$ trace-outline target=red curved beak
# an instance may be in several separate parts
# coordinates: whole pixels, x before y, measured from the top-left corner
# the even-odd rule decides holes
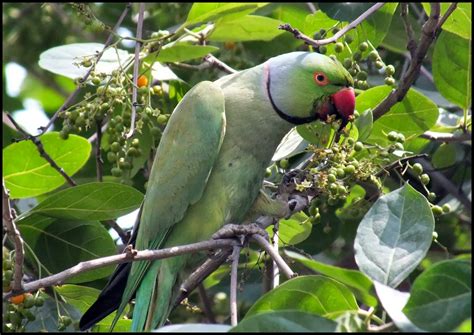
[[[348,87],[342,89],[336,93],[331,96],[331,100],[337,111],[337,112],[344,121],[348,121],[350,117],[354,114],[355,106],[355,95],[353,87]]]

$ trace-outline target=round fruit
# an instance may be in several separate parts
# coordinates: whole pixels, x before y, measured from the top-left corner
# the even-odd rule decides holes
[[[419,163],[415,163],[412,168],[413,173],[418,176],[419,174],[420,176],[423,172],[423,166]]]
[[[359,46],[359,50],[362,51],[362,52],[367,50],[368,48],[368,46],[367,42],[362,42]]]
[[[443,212],[445,213],[449,213],[451,210],[451,208],[449,204],[444,204],[442,207]]]
[[[343,43],[339,42],[335,44],[335,52],[338,53],[342,52],[344,50],[344,46]]]
[[[438,216],[442,214],[443,213],[443,209],[440,206],[436,205],[431,208],[434,215]]]
[[[430,182],[430,178],[428,174],[422,174],[420,177],[421,182],[425,185],[426,185]]]
[[[25,294],[19,294],[21,295],[14,296],[9,299],[10,302],[17,305],[22,303],[25,299]]]
[[[328,182],[332,183],[336,181],[336,176],[333,174],[329,174],[328,177]]]
[[[396,131],[390,131],[387,135],[388,140],[391,141],[396,141],[398,134]]]
[[[369,59],[373,61],[376,61],[379,57],[379,55],[377,51],[374,50],[370,52],[368,56]]]
[[[364,147],[363,143],[359,142],[356,142],[354,146],[354,150],[357,151],[361,151]]]
[[[287,159],[283,159],[281,160],[280,160],[279,164],[281,168],[285,169],[288,168],[289,164],[288,160]]]
[[[115,167],[111,169],[112,175],[115,177],[121,177],[122,175],[122,171],[119,167]]]
[[[140,75],[137,80],[137,86],[140,88],[144,87],[148,85],[148,78],[144,75]]]
[[[111,150],[114,152],[118,152],[121,150],[121,146],[120,143],[116,142],[113,142],[111,145]]]
[[[391,76],[395,73],[395,69],[393,65],[388,65],[385,69],[385,74],[389,76]]]
[[[429,201],[433,202],[436,198],[436,194],[433,192],[429,192],[428,196],[427,197]]]
[[[395,79],[392,77],[386,77],[384,81],[386,85],[391,86],[395,85]]]

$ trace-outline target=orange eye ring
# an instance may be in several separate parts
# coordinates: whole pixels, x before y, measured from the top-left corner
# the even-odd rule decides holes
[[[315,82],[320,86],[324,86],[330,83],[328,78],[324,73],[320,72],[315,72],[313,76]]]

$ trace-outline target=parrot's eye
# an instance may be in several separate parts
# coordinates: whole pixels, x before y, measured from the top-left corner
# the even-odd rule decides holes
[[[315,72],[313,77],[314,77],[315,82],[320,86],[324,86],[328,84],[329,82],[329,80],[325,74],[320,72]]]

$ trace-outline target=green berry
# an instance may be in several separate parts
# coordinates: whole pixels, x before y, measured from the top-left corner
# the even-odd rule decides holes
[[[328,182],[332,183],[336,181],[336,176],[333,174],[328,174]]]
[[[115,152],[109,151],[107,154],[107,161],[111,163],[115,162],[117,157]]]
[[[396,141],[400,143],[404,143],[405,142],[405,138],[403,134],[399,133],[398,134],[396,138]]]
[[[86,59],[82,61],[81,64],[82,66],[87,68],[91,66],[92,66],[92,64],[91,60],[87,59]]]
[[[5,280],[11,281],[11,280],[13,276],[13,272],[12,270],[8,270],[4,272],[3,275],[4,279],[7,279]]]
[[[345,187],[346,186],[340,185],[338,185],[337,190],[338,194],[345,194],[347,191]]]
[[[115,177],[121,177],[122,175],[122,171],[119,167],[115,167],[111,169],[112,175]]]
[[[354,146],[354,150],[357,151],[361,151],[364,147],[363,143],[361,142],[356,142]]]
[[[117,153],[118,152],[121,150],[121,146],[120,143],[116,142],[113,142],[111,145],[111,149],[112,151]]]
[[[131,143],[132,146],[136,148],[139,148],[140,144],[140,142],[138,138],[134,138]]]
[[[389,76],[391,76],[395,73],[395,69],[393,65],[388,65],[385,69],[385,74]]]
[[[433,231],[432,236],[433,240],[437,240],[439,236],[437,232],[435,231]]]
[[[444,204],[442,207],[443,212],[445,213],[449,213],[451,210],[451,208],[449,204]]]
[[[161,129],[158,127],[153,127],[152,129],[151,127],[151,132],[152,136],[154,136],[156,138],[160,138],[161,136]]]
[[[357,73],[357,69],[353,68],[349,69],[349,71],[350,75],[354,77]]]
[[[332,29],[332,34],[335,34],[340,31],[340,29],[336,27]]]
[[[353,60],[358,61],[360,61],[362,57],[362,56],[361,52],[357,51],[353,53],[352,56]]]
[[[163,125],[165,125],[167,122],[168,118],[163,114],[161,115],[159,115],[157,119],[158,124]]]
[[[369,49],[367,48],[369,47],[367,42],[363,42],[359,44],[359,50],[363,52]]]
[[[35,299],[33,295],[31,294],[27,294],[24,299],[23,304],[24,308],[28,309],[34,306],[35,304]]]
[[[402,150],[403,152],[404,148],[404,147],[402,143],[396,142],[394,145],[395,149],[400,150]]]
[[[386,85],[390,86],[394,86],[395,84],[395,79],[392,77],[386,77],[384,81]]]
[[[282,169],[284,169],[288,168],[289,164],[289,163],[287,159],[283,159],[281,160],[280,160],[279,164]]]
[[[344,172],[349,175],[354,173],[355,171],[356,170],[354,165],[350,164],[344,167]]]
[[[336,183],[333,183],[329,184],[329,189],[332,193],[336,193],[338,188],[338,184]]]
[[[440,206],[436,205],[431,208],[431,209],[434,215],[437,216],[441,215],[443,213],[443,209]]]
[[[79,115],[78,111],[76,110],[72,110],[74,111],[70,111],[68,117],[70,121],[75,121]],[[66,114],[67,116],[67,113]]]
[[[35,298],[35,306],[37,307],[41,307],[44,303],[44,298],[41,296],[39,296]]]
[[[418,176],[422,174],[423,172],[423,167],[420,163],[416,163],[412,166],[412,170],[414,174]],[[436,195],[433,196],[436,197]]]
[[[335,51],[336,53],[340,53],[344,50],[344,46],[343,43],[339,42],[338,41],[335,45]]]
[[[97,86],[101,84],[101,79],[98,77],[93,77],[91,81],[93,84]]]
[[[267,168],[265,171],[265,178],[269,178],[272,174],[272,172],[270,168]]]
[[[343,66],[347,69],[350,69],[352,65],[352,60],[349,58],[345,58],[343,62]]]
[[[387,135],[388,140],[393,142],[394,140],[395,142],[398,136],[398,133],[395,131],[390,131]]]
[[[345,177],[345,173],[344,169],[340,168],[336,169],[336,174],[337,178],[339,178],[340,179]]]
[[[317,40],[321,39],[321,34],[318,32],[316,32],[313,37],[313,39]]]
[[[131,169],[131,165],[129,161],[126,161],[124,157],[121,157],[119,160],[118,164],[120,168],[124,170],[128,170]]]
[[[430,178],[428,174],[422,174],[420,177],[421,182],[425,185],[426,185],[430,182]]]
[[[380,70],[381,69],[384,67],[384,63],[380,61],[376,61],[375,63],[375,67]]]
[[[322,28],[321,28],[319,32],[321,36],[324,36],[326,34],[326,30]]]
[[[30,322],[35,320],[36,318],[36,316],[30,311],[26,311],[24,315]]]
[[[84,113],[80,113],[76,120],[75,121],[75,126],[80,127],[84,127],[86,124],[86,120],[84,115],[82,114]]]
[[[360,71],[357,75],[357,79],[360,80],[365,81],[367,78],[367,72],[363,71]]]
[[[433,192],[429,192],[427,197],[430,202],[431,202],[435,201],[436,197],[436,194]]]
[[[379,55],[377,51],[375,50],[374,50],[370,52],[368,56],[369,59],[373,61],[376,61],[379,57]]]
[[[67,140],[69,136],[69,132],[65,129],[64,128],[60,131],[59,135],[61,139],[66,140]]]
[[[353,38],[352,35],[348,34],[346,34],[344,38],[344,41],[348,44],[352,43],[353,42]]]
[[[327,50],[327,47],[323,45],[324,46],[320,46],[319,49],[319,53],[324,54],[326,54]]]
[[[137,148],[131,147],[130,147],[127,152],[127,156],[132,157],[136,157],[138,156],[138,152]]]

